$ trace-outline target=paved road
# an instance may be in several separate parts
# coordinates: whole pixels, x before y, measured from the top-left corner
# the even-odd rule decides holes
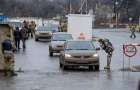
[[[106,56],[104,51],[99,52],[101,57],[100,59],[101,61],[100,66],[101,64],[100,70],[99,72],[89,71],[85,69],[76,70],[71,69],[71,70],[64,71],[59,68],[58,58],[57,54],[55,57],[49,57],[48,48],[48,44],[50,43],[44,42],[36,42],[32,39],[28,40],[27,43],[27,49],[24,53],[22,50],[18,53],[16,55],[16,69],[17,71],[20,67],[24,72],[18,73],[18,76],[11,78],[1,76],[0,79],[0,90],[137,90],[137,85],[140,78],[140,73],[138,72],[133,72],[127,71],[123,72],[119,69],[122,69],[122,56],[123,58],[122,51],[122,44],[128,42],[136,42],[140,43],[140,33],[137,33],[137,38],[133,40],[129,38],[130,33],[127,31],[119,31],[115,32],[112,30],[107,31],[103,30],[96,30],[92,33],[96,36],[100,37],[109,38],[112,42],[115,48],[115,53],[114,51],[113,59],[110,71],[106,71],[102,68],[106,65]],[[135,58],[131,58],[133,59],[131,63],[132,66],[135,66],[140,65],[140,60],[139,62],[140,54],[140,48],[138,47],[139,51]],[[128,67],[127,62],[128,64],[128,58],[125,58],[125,67]]]

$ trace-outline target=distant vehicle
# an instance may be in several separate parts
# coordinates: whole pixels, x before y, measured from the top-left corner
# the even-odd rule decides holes
[[[64,49],[64,46],[63,48],[65,41],[70,40],[72,40],[73,39],[72,34],[70,34],[63,32],[56,32],[58,33],[54,33],[52,37],[51,42],[49,46],[49,55],[52,56],[53,56],[53,53],[58,53]]]
[[[23,25],[23,23],[18,21],[13,21],[9,22],[6,22],[6,24],[8,24],[14,28],[12,29],[16,29],[16,27],[20,27],[18,28],[21,29]]]
[[[53,24],[52,23],[51,28],[53,32],[58,32],[59,30],[58,29],[59,25]]]
[[[48,27],[42,26],[40,26],[36,29],[35,34],[35,41],[38,41],[40,39],[47,39],[45,40],[50,41],[52,36],[52,29],[51,31]]]
[[[69,66],[88,66],[90,70],[93,70],[93,66],[95,70],[99,70],[99,65],[100,67],[99,60],[99,56],[97,52],[97,50],[100,50],[100,48],[95,48],[95,47],[92,41],[67,41],[66,43],[65,41],[64,47],[64,51],[61,51],[60,55],[60,59],[58,60],[60,60],[59,64],[60,62],[60,67],[64,69],[65,69]]]

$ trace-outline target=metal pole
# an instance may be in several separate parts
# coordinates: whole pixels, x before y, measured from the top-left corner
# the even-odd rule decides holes
[[[116,28],[117,30],[118,20],[118,13],[116,11]]]
[[[83,0],[81,0],[81,7],[80,10],[82,15],[82,11],[83,5],[82,6]]]
[[[119,5],[118,0],[116,0],[115,3],[115,7],[116,11],[115,9],[116,13],[115,11],[116,17],[116,28],[117,30],[118,20],[118,3]]]
[[[69,2],[70,8],[69,6],[70,10],[70,15],[72,12],[71,0],[69,0]]]
[[[125,46],[123,44],[123,71],[124,69],[124,50]]]
[[[88,14],[88,4],[87,0],[86,1],[86,14]]]
[[[131,70],[130,60],[130,56],[129,59],[129,69]]]

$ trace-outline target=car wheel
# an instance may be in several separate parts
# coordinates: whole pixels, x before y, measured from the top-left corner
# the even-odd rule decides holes
[[[89,66],[89,70],[93,70],[93,66]]]
[[[96,71],[99,71],[99,65],[96,65],[94,66]]]
[[[50,51],[49,54],[51,56],[53,56],[53,52]]]
[[[62,67],[63,66],[61,62],[62,60],[62,56],[59,56],[59,64],[61,69]]]
[[[62,65],[62,69],[65,70],[67,69],[67,66],[66,65]]]
[[[35,38],[35,41],[38,41],[38,38]]]
[[[49,56],[53,56],[52,48],[53,47],[49,46]]]
[[[60,63],[60,67],[61,69],[63,65],[61,64],[63,63]]]

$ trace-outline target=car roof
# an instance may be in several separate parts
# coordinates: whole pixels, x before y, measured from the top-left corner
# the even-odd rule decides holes
[[[81,42],[79,41],[84,42],[93,42],[90,40],[67,40],[67,42]]]
[[[69,34],[71,33],[63,32],[56,32],[54,33],[52,34]]]
[[[39,26],[36,28],[47,28],[47,26]]]

